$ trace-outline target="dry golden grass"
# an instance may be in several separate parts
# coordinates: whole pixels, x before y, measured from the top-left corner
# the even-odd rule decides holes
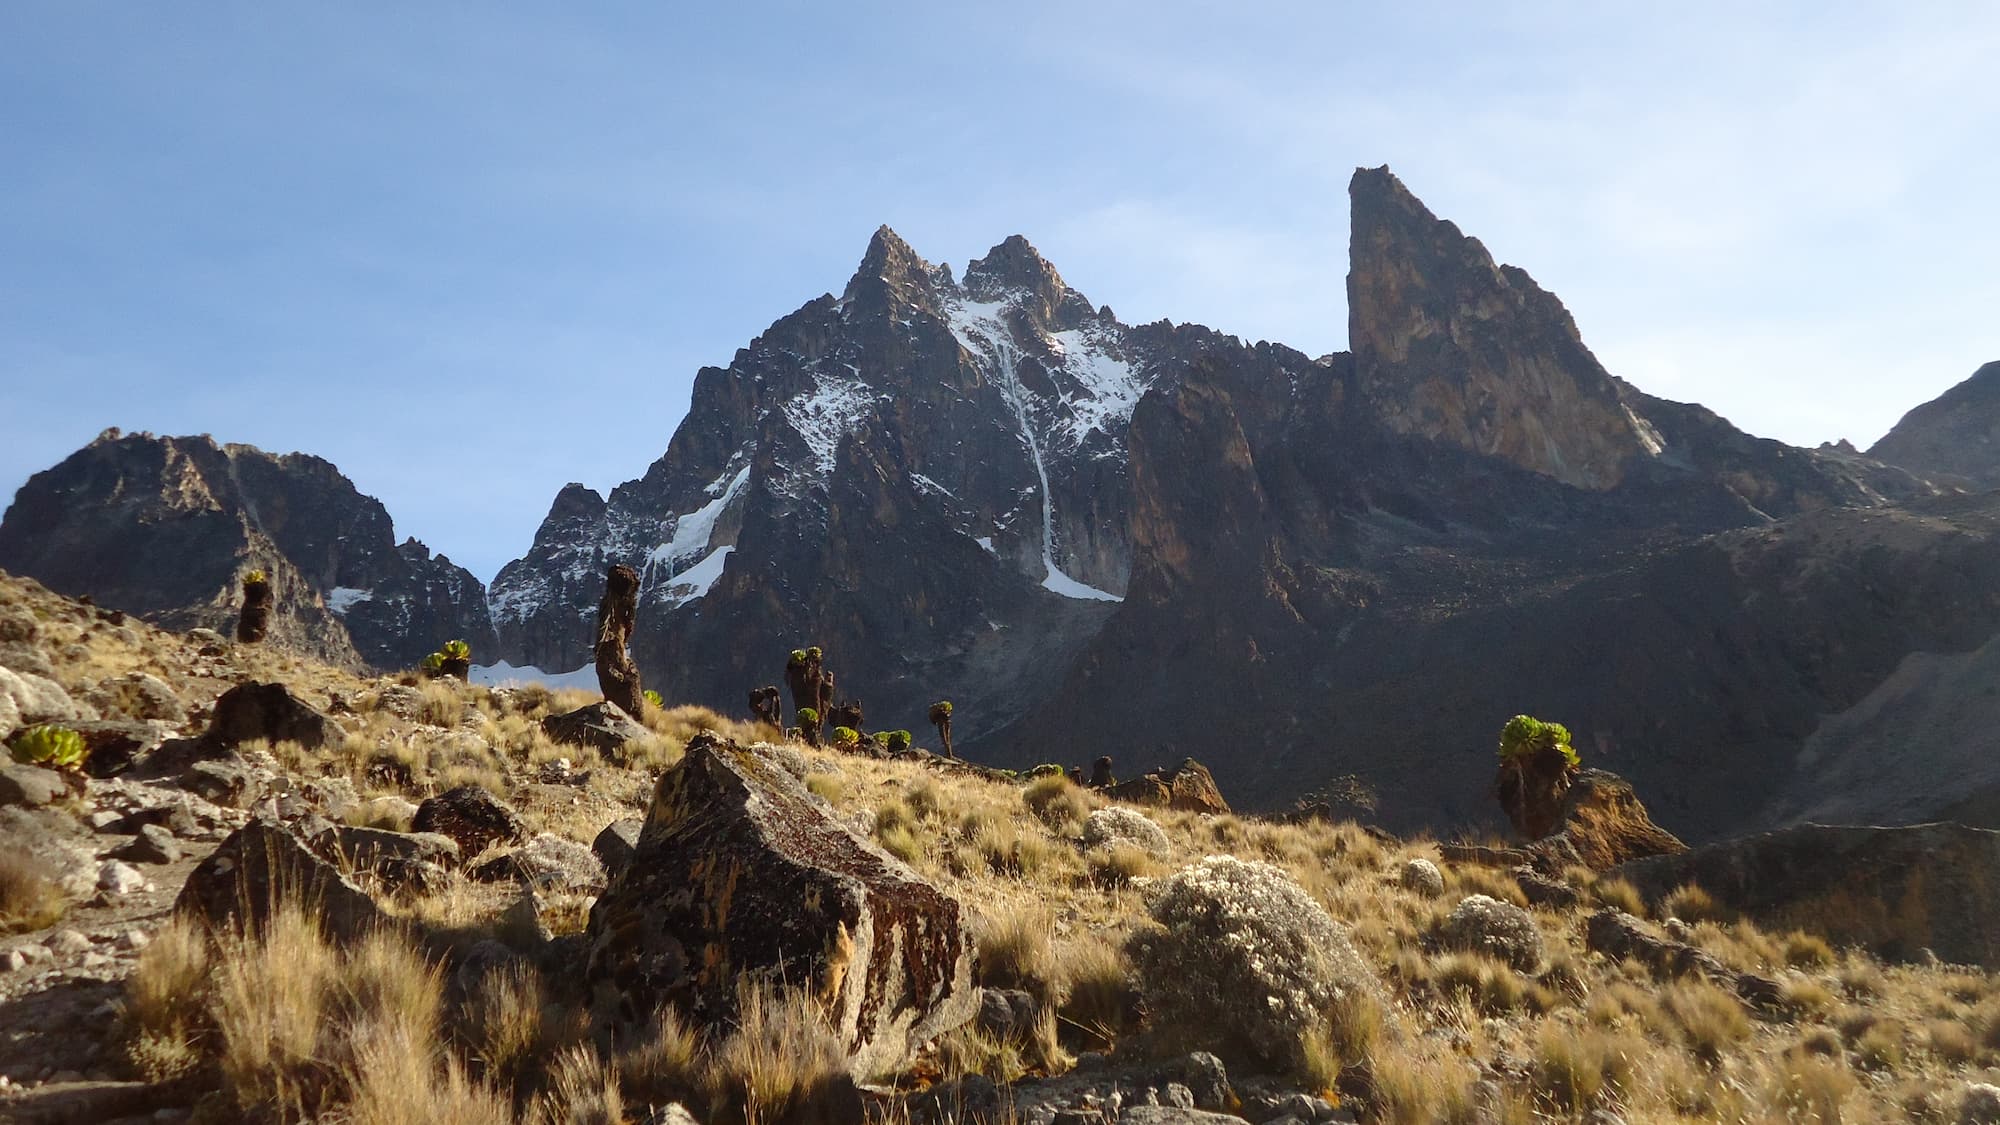
[[[68,905],[66,897],[48,865],[40,859],[20,851],[0,850],[0,934],[34,931],[51,926],[61,919]]]
[[[1033,815],[1053,830],[1071,836],[1081,830],[1083,822],[1092,810],[1091,798],[1063,774],[1051,774],[1032,780],[1022,791],[1022,801]]]
[[[826,1024],[817,1004],[806,992],[779,993],[768,986],[745,984],[738,992],[738,1025],[715,1047],[709,1075],[716,1119],[741,1120],[748,1125],[783,1120],[793,1108],[824,1099],[845,1077],[845,1050]]]

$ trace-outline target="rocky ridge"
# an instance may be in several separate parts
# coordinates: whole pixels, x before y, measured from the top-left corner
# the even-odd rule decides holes
[[[395,542],[390,517],[379,502],[361,494],[331,463],[305,454],[272,455],[247,445],[219,444],[209,437],[161,437],[112,429],[53,468],[37,474],[19,491],[0,522],[0,568],[39,577],[52,587],[172,628],[234,628],[242,572],[258,568],[269,574],[276,596],[272,643],[322,658],[386,669],[411,667],[447,639],[465,638],[479,651],[491,651],[493,635],[480,581],[414,539]]]

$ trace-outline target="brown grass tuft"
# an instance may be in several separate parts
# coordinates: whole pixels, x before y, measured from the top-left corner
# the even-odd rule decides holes
[[[48,866],[36,857],[21,852],[8,850],[0,852],[0,934],[32,931],[52,926],[62,917],[67,905],[66,898]]]
[[[1067,834],[1078,832],[1091,810],[1090,801],[1081,789],[1062,774],[1051,774],[1033,780],[1022,791],[1022,801],[1034,816],[1052,829]]]
[[[739,991],[739,1025],[716,1047],[711,1074],[713,1094],[720,1111],[711,1115],[713,1119],[741,1120],[748,1125],[785,1120],[798,1106],[818,1103],[845,1079],[845,1049],[825,1023],[817,1004],[802,991],[783,995],[766,986],[745,984]]]

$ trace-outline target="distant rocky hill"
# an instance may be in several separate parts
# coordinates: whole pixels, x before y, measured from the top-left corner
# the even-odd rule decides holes
[[[1109,752],[1123,774],[1199,757],[1243,807],[1279,807],[1334,785],[1387,825],[1451,827],[1492,815],[1482,784],[1495,730],[1518,710],[1564,720],[1594,761],[1632,777],[1674,829],[1696,841],[1837,805],[1850,817],[1918,818],[1964,804],[1933,764],[1955,759],[1934,741],[1914,743],[1892,787],[1823,730],[1916,661],[1958,659],[2000,634],[1994,514],[1969,461],[1912,455],[1895,433],[1875,450],[1803,449],[1744,433],[1707,408],[1655,398],[1605,370],[1558,299],[1426,207],[1384,167],[1354,174],[1347,351],[1319,357],[1185,323],[1127,324],[1082,296],[1021,237],[1008,238],[956,276],[881,228],[846,285],[779,319],[725,365],[698,372],[689,411],[658,462],[606,496],[576,484],[560,491],[526,555],[501,569],[483,603],[471,577],[415,547],[389,548],[388,518],[323,463],[157,439],[100,441],[26,488],[0,531],[0,565],[177,621],[223,614],[232,569],[253,556],[295,570],[286,603],[306,640],[331,645],[340,620],[370,663],[408,663],[447,634],[495,638],[493,656],[556,674],[585,665],[605,567],[626,562],[644,580],[634,650],[650,685],[668,697],[740,712],[749,689],[778,680],[786,650],[817,643],[872,728],[920,728],[929,701],[951,698],[961,747],[1000,764],[1082,763]],[[1991,368],[1898,426],[1911,447],[1969,449]],[[133,558],[176,558],[184,538],[200,576],[152,575]],[[320,485],[280,501],[244,484],[261,476]],[[1828,795],[1828,761],[1859,788]]]
[[[59,592],[83,596],[178,630],[202,625],[229,631],[238,610],[240,573],[253,568],[268,572],[276,594],[272,638],[276,642],[338,662],[409,668],[446,639],[466,638],[477,652],[491,652],[493,635],[480,581],[412,538],[396,544],[390,518],[379,501],[363,495],[329,462],[304,454],[273,455],[243,444],[220,445],[208,437],[161,437],[108,430],[92,443],[24,485],[0,521],[0,569],[33,576]]]
[[[1911,410],[1868,453],[1871,457],[1930,476],[1979,489],[2000,488],[2000,361],[1984,364],[1972,376],[1935,399]]]

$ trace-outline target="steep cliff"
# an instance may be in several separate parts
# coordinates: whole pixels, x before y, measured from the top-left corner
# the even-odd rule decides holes
[[[1973,375],[1935,399],[1912,409],[1867,453],[1873,458],[1968,488],[1981,489],[2000,488],[2000,361],[1984,364]]]

